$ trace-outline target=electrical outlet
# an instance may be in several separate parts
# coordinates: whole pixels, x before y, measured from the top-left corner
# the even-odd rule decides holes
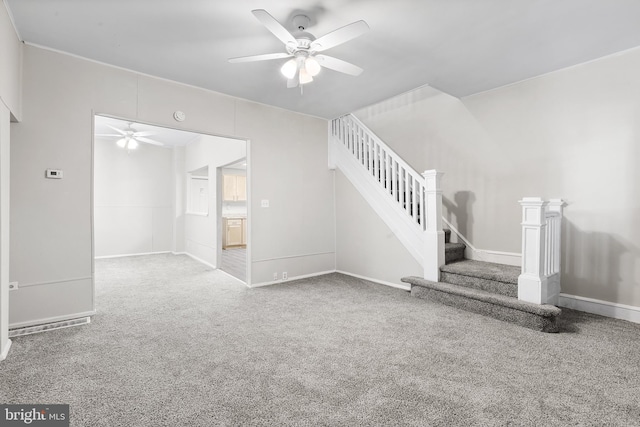
[[[288,274],[287,272],[283,272],[282,275],[282,280],[287,280],[288,278]]]
[[[9,290],[17,290],[18,288],[18,282],[16,281],[14,282],[9,282]]]
[[[278,274],[276,271],[273,275],[273,280],[278,280]]]

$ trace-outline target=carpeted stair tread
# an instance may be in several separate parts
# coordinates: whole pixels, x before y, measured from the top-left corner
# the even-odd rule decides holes
[[[556,318],[560,315],[561,309],[551,305],[539,305],[521,301],[516,298],[491,293],[476,289],[463,287],[441,282],[433,282],[415,276],[401,278],[403,282],[411,284],[411,294],[416,297],[433,300],[470,311],[513,323],[536,330],[547,332],[557,332]]]
[[[464,259],[464,253],[467,246],[461,243],[445,243],[445,263],[447,264],[456,262]]]
[[[472,260],[461,261],[445,265],[440,268],[442,272],[450,273],[465,276],[489,280],[517,285],[519,276],[522,268],[513,266]]]

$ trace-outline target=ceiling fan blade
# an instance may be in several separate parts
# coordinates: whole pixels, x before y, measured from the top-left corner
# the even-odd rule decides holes
[[[251,11],[257,19],[271,32],[279,39],[286,44],[291,44],[297,45],[297,42],[294,36],[287,30],[272,16],[264,9],[257,9]]]
[[[259,61],[277,59],[292,57],[293,55],[284,52],[282,53],[277,53],[265,54],[249,56],[232,58],[228,59],[228,62],[233,63],[237,63]]]
[[[126,132],[119,129],[115,127],[108,124],[104,124],[108,127],[114,130],[120,134],[121,135],[126,135]]]
[[[146,143],[153,145],[164,147],[165,147],[165,144],[161,143],[162,142],[157,141],[144,137],[139,137],[135,136],[134,139],[141,142]]]
[[[120,138],[123,136],[120,134],[95,134],[95,136],[102,137],[116,137]]]
[[[151,131],[137,131],[139,132],[134,132],[133,136],[136,138],[139,137],[151,136],[156,134],[155,132]]]
[[[336,71],[350,75],[355,76],[360,75],[363,71],[363,69],[355,65],[345,61],[330,56],[324,55],[316,55],[315,57],[319,64],[323,67]]]
[[[360,36],[369,30],[368,24],[364,20],[359,20],[331,32],[317,39],[312,44],[311,42],[310,50],[320,52],[341,44]]]

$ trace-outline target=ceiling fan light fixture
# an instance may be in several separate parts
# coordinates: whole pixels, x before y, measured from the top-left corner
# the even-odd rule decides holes
[[[287,79],[291,79],[294,78],[297,71],[297,63],[295,59],[289,59],[281,68],[281,72]]]
[[[127,140],[124,138],[122,138],[118,140],[117,139],[116,143],[118,147],[125,148],[127,145]]]
[[[301,68],[300,71],[299,77],[299,81],[300,85],[304,85],[305,84],[310,83],[313,81],[313,77],[307,72],[305,68]]]
[[[138,142],[134,139],[133,138],[129,140],[127,147],[127,149],[135,149],[139,146]]]
[[[312,77],[313,77],[317,76],[320,72],[321,71],[321,67],[319,63],[316,59],[312,57],[307,57],[305,63],[305,69],[308,74]]]

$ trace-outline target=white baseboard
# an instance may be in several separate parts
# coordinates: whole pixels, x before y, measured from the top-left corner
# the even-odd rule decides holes
[[[216,265],[210,264],[210,263],[187,252],[170,252],[174,255],[186,255],[199,262],[213,269],[217,269]]]
[[[618,319],[625,320],[636,323],[640,323],[640,307],[632,306],[583,297],[561,293],[560,292],[558,306],[567,308]]]
[[[470,259],[479,261],[495,263],[507,265],[520,267],[522,262],[522,255],[518,253],[503,252],[497,251],[479,249],[467,248],[465,255]]]
[[[38,319],[30,321],[9,324],[10,333],[11,335],[11,330],[21,328],[32,327],[60,322],[64,322],[71,321],[77,319],[83,318],[87,318],[96,314],[96,311],[88,311],[86,312],[76,313],[69,315],[52,317],[48,318]]]
[[[80,326],[88,324],[92,321],[90,317],[83,317],[69,320],[50,323],[27,327],[12,329],[9,332],[9,336],[13,338],[37,333],[63,329],[76,326]]]
[[[384,281],[352,273],[340,270],[336,270],[336,272],[342,274],[361,279],[369,281],[375,283],[408,291],[412,290],[410,285],[395,284],[397,283]]]
[[[0,352],[0,361],[2,361],[6,359],[7,357],[12,344],[12,340],[8,339],[4,350],[1,354]]]
[[[335,269],[326,271],[314,273],[303,275],[289,277],[287,280],[279,280],[248,285],[247,286],[251,288],[254,288],[267,286],[286,283],[291,281],[320,276],[328,274],[335,273]]]
[[[94,259],[107,259],[116,258],[127,257],[136,256],[151,255],[164,254],[171,253],[171,251],[163,251],[159,252],[149,252],[141,253],[123,254],[113,255],[99,256],[95,256]]]

